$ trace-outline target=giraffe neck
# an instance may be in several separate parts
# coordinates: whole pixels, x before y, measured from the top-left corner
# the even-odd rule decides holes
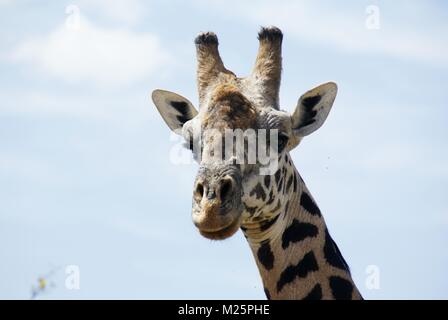
[[[267,221],[251,225],[245,224],[244,232],[255,258],[263,283],[265,292],[268,299],[363,299],[353,281],[348,267],[337,246],[330,236],[323,217],[295,167],[291,173],[297,178],[297,187],[291,188],[291,192],[283,200],[282,209],[279,214]]]

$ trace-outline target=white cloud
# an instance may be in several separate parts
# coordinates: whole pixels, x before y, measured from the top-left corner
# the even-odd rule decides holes
[[[11,57],[14,61],[27,63],[45,73],[71,83],[82,82],[88,82],[104,86],[129,84],[153,75],[157,67],[169,60],[167,52],[163,49],[157,36],[150,33],[135,33],[125,29],[107,29],[95,26],[85,19],[80,19],[79,28],[73,29],[64,25],[45,36],[25,41],[12,51]]]
[[[329,10],[315,5],[309,6],[306,2],[300,3],[284,3],[277,8],[277,13],[268,3],[253,11],[253,18],[258,21],[278,23],[284,25],[286,29],[296,36],[312,42],[326,43],[347,51],[373,54],[377,53],[426,61],[433,61],[448,65],[448,47],[433,37],[421,36],[413,30],[405,30],[400,28],[399,24],[393,25],[387,22],[380,23],[383,27],[377,31],[367,29],[364,23],[367,16],[361,9],[358,13],[344,13],[340,11]]]
[[[106,118],[111,116],[117,108],[115,104],[105,103],[96,97],[86,97],[82,95],[68,96],[60,94],[41,91],[29,90],[25,92],[6,90],[0,90],[0,100],[2,103],[0,110],[1,115],[38,115],[47,114],[83,117],[96,118],[104,120]],[[120,113],[121,120],[124,113]]]
[[[109,18],[116,21],[128,24],[135,24],[141,21],[147,7],[143,5],[141,1],[137,0],[116,0],[112,1],[108,0],[81,0],[78,7],[82,11],[92,9],[96,13]]]
[[[0,6],[4,6],[9,5],[14,1],[10,0],[0,0]]]
[[[275,25],[281,28],[286,35],[290,35],[313,44],[333,47],[337,49],[350,52],[375,55],[382,54],[399,58],[411,59],[442,66],[448,66],[448,45],[444,40],[447,29],[429,19],[435,14],[432,9],[421,4],[414,8],[410,9],[403,3],[392,8],[385,4],[379,5],[380,13],[380,30],[367,30],[365,23],[368,15],[365,11],[368,5],[364,6],[357,4],[343,6],[313,1],[286,0],[274,2],[270,1],[244,2],[233,3],[229,5],[229,1],[220,1],[214,2],[214,8],[224,14],[240,18],[258,25]],[[420,16],[419,21],[411,21],[409,16]],[[422,25],[427,19],[429,23],[424,24],[424,31]],[[198,0],[199,4],[204,4],[202,0]]]

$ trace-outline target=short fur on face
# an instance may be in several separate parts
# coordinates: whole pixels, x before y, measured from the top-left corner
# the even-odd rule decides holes
[[[244,130],[255,127],[257,117],[257,112],[251,103],[241,92],[237,87],[231,84],[223,84],[218,86],[217,86],[211,96],[212,97],[202,120],[202,126],[204,130],[211,129],[240,129]]]

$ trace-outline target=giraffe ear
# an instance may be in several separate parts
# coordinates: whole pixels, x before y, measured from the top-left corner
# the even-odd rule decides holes
[[[186,122],[195,117],[198,113],[191,102],[187,99],[175,93],[159,89],[152,92],[152,99],[159,112],[169,128],[175,132],[179,132],[179,131]]]
[[[296,109],[291,117],[293,133],[298,137],[302,137],[310,134],[322,126],[326,119],[331,109],[337,93],[337,85],[333,82],[328,82],[308,91],[300,97]]]

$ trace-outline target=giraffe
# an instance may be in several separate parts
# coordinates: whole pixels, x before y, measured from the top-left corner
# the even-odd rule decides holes
[[[329,232],[320,210],[292,161],[289,152],[298,145],[303,138],[318,129],[325,121],[337,94],[337,84],[330,82],[320,85],[304,93],[299,99],[295,111],[291,114],[279,109],[279,93],[282,63],[281,51],[283,36],[281,30],[275,27],[262,27],[258,34],[259,48],[252,73],[246,77],[238,77],[224,66],[218,51],[218,37],[212,32],[200,33],[195,39],[197,58],[197,82],[199,98],[199,111],[185,98],[175,93],[163,90],[153,90],[152,100],[169,128],[183,137],[200,166],[193,186],[192,220],[202,236],[215,240],[227,239],[240,229],[247,240],[257,264],[267,299],[363,299],[352,278],[347,264]],[[261,163],[235,163],[235,157],[216,163],[213,151],[221,149],[215,132],[238,129],[264,129],[277,132],[276,147],[277,170],[268,174],[260,174]]]

